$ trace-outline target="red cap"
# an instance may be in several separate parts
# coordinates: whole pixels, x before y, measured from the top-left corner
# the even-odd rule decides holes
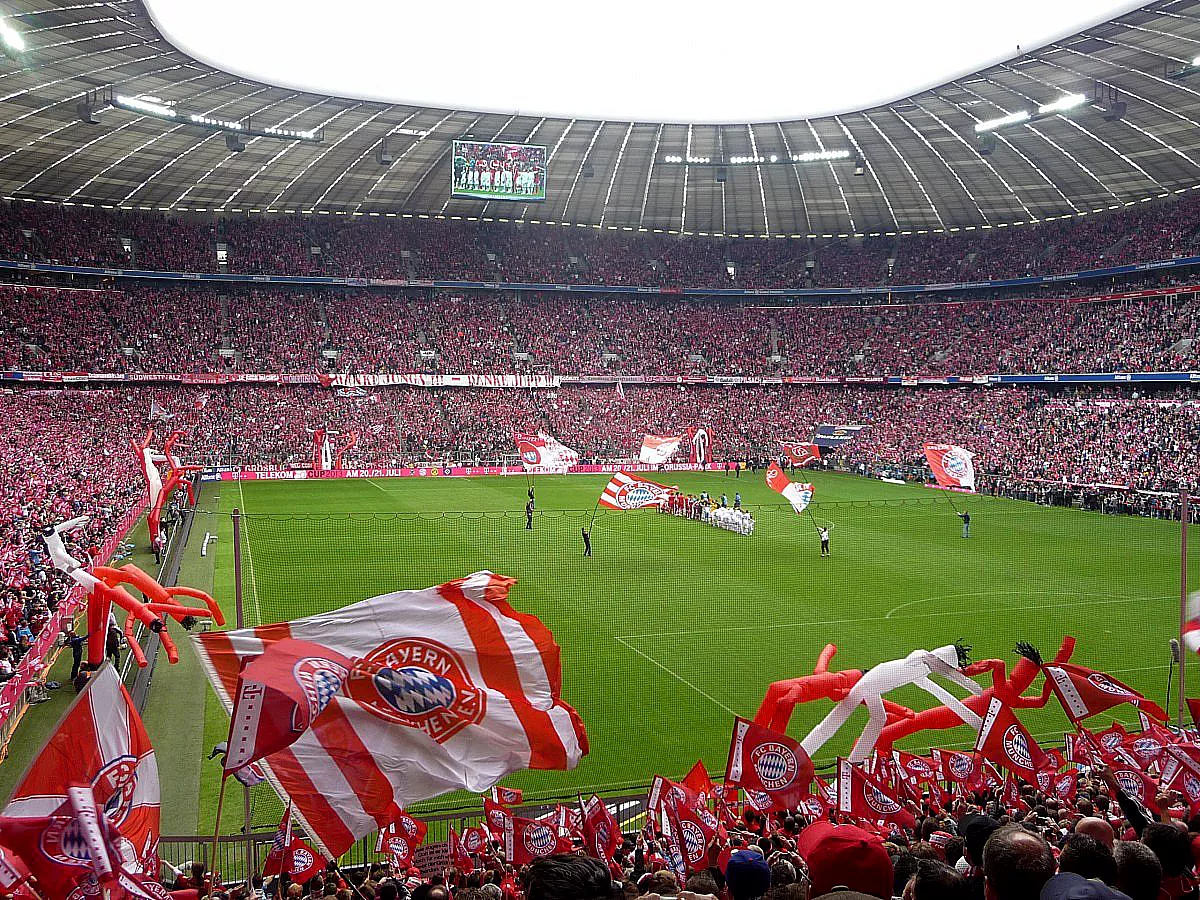
[[[812,824],[803,830],[798,837],[796,851],[808,865],[812,884],[810,896],[819,896],[840,887],[888,900],[892,897],[893,877],[892,864],[880,838],[854,825],[836,825],[825,821]]]

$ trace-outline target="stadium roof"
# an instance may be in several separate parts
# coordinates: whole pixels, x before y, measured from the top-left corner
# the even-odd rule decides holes
[[[0,10],[28,45],[20,62],[0,57],[0,195],[165,210],[310,212],[337,214],[424,214],[689,233],[745,235],[843,235],[990,227],[1100,211],[1200,186],[1200,77],[1173,77],[1200,55],[1200,0],[1161,0],[1014,59],[893,103],[842,115],[767,124],[687,125],[539,117],[359,101],[270,86],[212,68],[178,50],[157,31],[144,6],[135,0],[57,5],[44,0],[0,0]],[[463,137],[546,144],[551,153],[547,201],[536,203],[450,199],[451,140]],[[245,151],[231,152],[222,132],[123,109],[100,110],[97,125],[83,123],[76,108],[83,93],[111,87],[118,94],[159,100],[225,122],[251,117],[256,127],[322,131],[320,143],[241,135]],[[1078,91],[1090,101],[1066,115],[1050,115],[996,130],[994,152],[980,155],[977,123],[1046,104]],[[851,159],[814,163],[729,165],[721,183],[714,163],[736,157],[788,157],[821,150],[849,150]],[[1104,118],[1109,87],[1128,105],[1122,119]],[[395,162],[381,167],[375,154],[384,137]],[[709,165],[666,162],[667,156],[708,159]],[[863,175],[855,176],[854,156],[864,160]]]
[[[758,123],[841,114],[891,102],[1020,55],[1020,47],[1038,47],[1141,6],[1146,0],[1011,0],[1002,4],[939,0],[860,0],[853,4],[762,0],[742,7],[675,0],[609,0],[601,6],[552,0],[526,0],[508,9],[492,0],[459,0],[453,3],[391,3],[379,0],[340,0],[335,11],[323,0],[143,0],[156,26],[169,41],[202,62],[264,83],[358,99],[539,116],[679,123]],[[497,49],[536,50],[495,56]]]

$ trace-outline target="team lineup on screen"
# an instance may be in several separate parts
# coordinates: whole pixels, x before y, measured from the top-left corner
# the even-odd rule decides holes
[[[538,145],[461,141],[454,141],[452,196],[502,200],[544,200],[546,195],[547,161],[546,147]]]

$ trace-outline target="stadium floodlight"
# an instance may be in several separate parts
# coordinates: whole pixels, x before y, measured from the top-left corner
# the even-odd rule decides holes
[[[140,112],[157,117],[174,119],[177,115],[175,110],[157,98],[133,97],[122,95],[115,95],[113,101],[116,106],[132,111]]]
[[[850,159],[853,155],[850,150],[825,150],[786,155],[777,152],[764,155],[734,155],[725,160],[714,160],[710,157],[702,156],[668,154],[662,157],[662,163],[718,167],[754,165],[793,165],[797,163],[807,163]]]
[[[796,154],[793,154],[791,158],[793,162],[813,162],[828,161],[851,158],[851,152],[848,150],[833,150],[831,151],[813,151]]]
[[[1087,100],[1086,96],[1081,93],[1072,93],[1059,98],[1052,102],[1038,107],[1038,116],[1044,116],[1067,111],[1084,104]]]
[[[1021,110],[996,119],[986,120],[978,123],[974,126],[976,133],[982,133],[992,131],[1007,126],[1028,121],[1031,117],[1031,113],[1027,110]]]
[[[243,126],[240,122],[216,119],[214,119],[201,115],[193,114],[188,117],[192,123],[205,125],[223,129],[234,130],[238,131],[243,130]]]
[[[77,111],[82,121],[94,123],[95,114],[111,108],[118,108],[169,121],[178,121],[215,132],[223,132],[227,135],[244,135],[319,143],[323,141],[323,129],[312,129],[304,130],[277,126],[257,127],[248,116],[238,120],[228,120],[199,113],[192,113],[176,108],[175,103],[144,94],[132,95],[116,95],[110,86],[90,93],[81,98]],[[245,147],[230,147],[237,153]]]
[[[17,54],[23,53],[26,49],[26,44],[21,34],[12,27],[4,17],[0,17],[0,49],[3,49],[6,53]]]

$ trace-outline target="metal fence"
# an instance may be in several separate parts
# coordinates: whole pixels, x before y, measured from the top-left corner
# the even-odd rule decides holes
[[[212,871],[219,873],[226,884],[244,882],[261,869],[274,837],[274,831],[255,831],[248,834],[218,836],[214,845],[213,835],[162,836],[159,848],[160,859],[176,868],[184,869],[191,862],[201,862]],[[413,812],[428,827],[425,846],[446,841],[452,828],[461,834],[466,828],[483,823],[482,809],[425,813]],[[645,791],[602,797],[620,824],[622,832],[633,832],[643,827],[649,785]],[[336,861],[341,868],[354,868],[385,862],[385,855],[375,852],[377,837],[373,834],[359,840]],[[516,816],[535,818],[554,810],[554,805],[541,803],[510,807]]]

